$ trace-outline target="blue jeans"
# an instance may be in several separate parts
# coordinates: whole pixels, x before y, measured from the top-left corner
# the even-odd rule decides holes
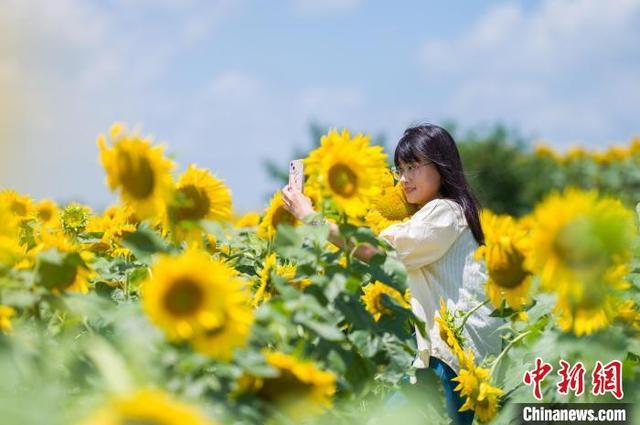
[[[458,411],[464,403],[464,399],[453,389],[457,386],[457,382],[450,380],[458,376],[448,365],[438,358],[430,357],[429,368],[434,370],[434,371],[442,383],[444,388],[445,399],[445,403],[448,415],[456,425],[468,425],[472,424],[474,416],[474,412],[470,410],[462,412]],[[417,375],[421,372],[418,370]]]
[[[457,376],[453,370],[439,358],[431,357],[429,363],[429,368],[433,370],[444,387],[445,404],[448,415],[455,425],[471,425],[473,421],[474,415],[474,411],[457,412],[464,403],[464,399],[453,389],[457,386],[457,382],[450,380]],[[400,391],[392,394],[386,402],[385,406],[390,408],[397,407],[408,402],[407,397]],[[421,377],[424,373],[424,369],[418,369],[416,372],[417,385],[421,382]],[[405,383],[409,380],[406,378]]]

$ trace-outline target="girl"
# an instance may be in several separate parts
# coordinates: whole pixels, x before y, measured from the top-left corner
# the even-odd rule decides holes
[[[432,368],[443,383],[449,416],[458,424],[470,424],[473,420],[473,411],[457,412],[464,402],[453,389],[458,383],[451,381],[459,371],[458,360],[440,336],[438,326],[434,319],[438,312],[440,298],[444,300],[449,311],[458,310],[467,312],[484,301],[483,284],[488,280],[483,264],[474,260],[473,255],[478,246],[484,244],[484,237],[479,218],[479,205],[465,178],[459,153],[454,140],[446,130],[438,126],[428,124],[406,129],[396,148],[394,158],[394,174],[403,188],[408,202],[420,206],[419,210],[407,221],[389,226],[379,236],[389,242],[407,269],[412,310],[416,316],[425,322],[428,335],[424,336],[416,330],[418,355],[413,365],[418,368]],[[501,342],[497,329],[501,324],[500,320],[489,317],[491,309],[485,305],[478,309],[466,322],[463,332],[466,347],[472,349],[476,359],[482,360],[486,355],[499,353]],[[315,213],[310,200],[294,188],[287,186],[282,190],[285,206],[293,215],[302,220]],[[370,244],[361,244],[354,254],[360,259],[367,262],[380,251]],[[329,222],[330,229],[329,240],[341,248],[343,243],[336,223]]]

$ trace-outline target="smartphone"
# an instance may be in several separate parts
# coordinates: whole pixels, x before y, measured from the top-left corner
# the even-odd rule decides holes
[[[303,160],[299,159],[290,161],[289,168],[289,184],[291,187],[295,187],[301,194],[303,190],[304,172]]]

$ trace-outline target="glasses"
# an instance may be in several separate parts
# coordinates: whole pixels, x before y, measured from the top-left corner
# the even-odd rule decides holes
[[[415,174],[416,170],[424,166],[431,164],[434,161],[428,161],[424,162],[415,164],[411,164],[405,167],[392,167],[391,171],[393,176],[396,180],[400,180],[403,175],[407,177],[411,177]]]

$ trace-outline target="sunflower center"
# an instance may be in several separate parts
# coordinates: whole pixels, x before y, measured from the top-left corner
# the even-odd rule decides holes
[[[179,316],[184,316],[192,314],[202,305],[204,293],[199,284],[189,278],[183,278],[176,281],[167,292],[164,298],[164,304],[167,310],[174,315]]]
[[[141,156],[135,156],[126,152],[121,152],[119,156],[120,167],[119,179],[122,184],[124,189],[132,196],[137,199],[145,199],[151,195],[155,186],[155,177],[152,166],[148,158]]]
[[[205,191],[193,185],[187,185],[178,189],[180,200],[183,204],[178,207],[175,212],[176,219],[179,221],[188,220],[195,221],[205,218],[209,211],[211,203]]]
[[[273,227],[275,228],[281,224],[295,225],[295,217],[288,211],[284,207],[280,206],[275,211],[272,216],[271,222]]]
[[[258,393],[259,397],[265,400],[277,403],[284,403],[303,398],[312,391],[313,385],[303,382],[291,372],[287,370],[280,370],[280,376],[272,379],[266,379],[263,386]]]
[[[592,233],[588,219],[581,219],[568,224],[561,228],[556,237],[553,243],[553,249],[556,254],[567,267],[578,269],[590,269],[601,265],[606,259],[602,254],[604,251],[602,245]]]
[[[354,171],[347,165],[339,163],[330,168],[328,182],[332,191],[346,198],[352,197],[356,193],[357,189],[358,178]]]
[[[504,253],[505,257],[502,261],[497,261],[490,265],[489,270],[489,276],[498,286],[510,289],[519,286],[525,279],[529,273],[523,266],[525,258],[523,254],[518,250],[514,248]]]
[[[15,214],[19,216],[25,216],[27,213],[27,208],[25,204],[21,202],[17,201],[15,201],[11,203],[11,211]]]
[[[38,211],[38,216],[42,222],[47,222],[52,219],[53,213],[51,209],[42,209]]]

